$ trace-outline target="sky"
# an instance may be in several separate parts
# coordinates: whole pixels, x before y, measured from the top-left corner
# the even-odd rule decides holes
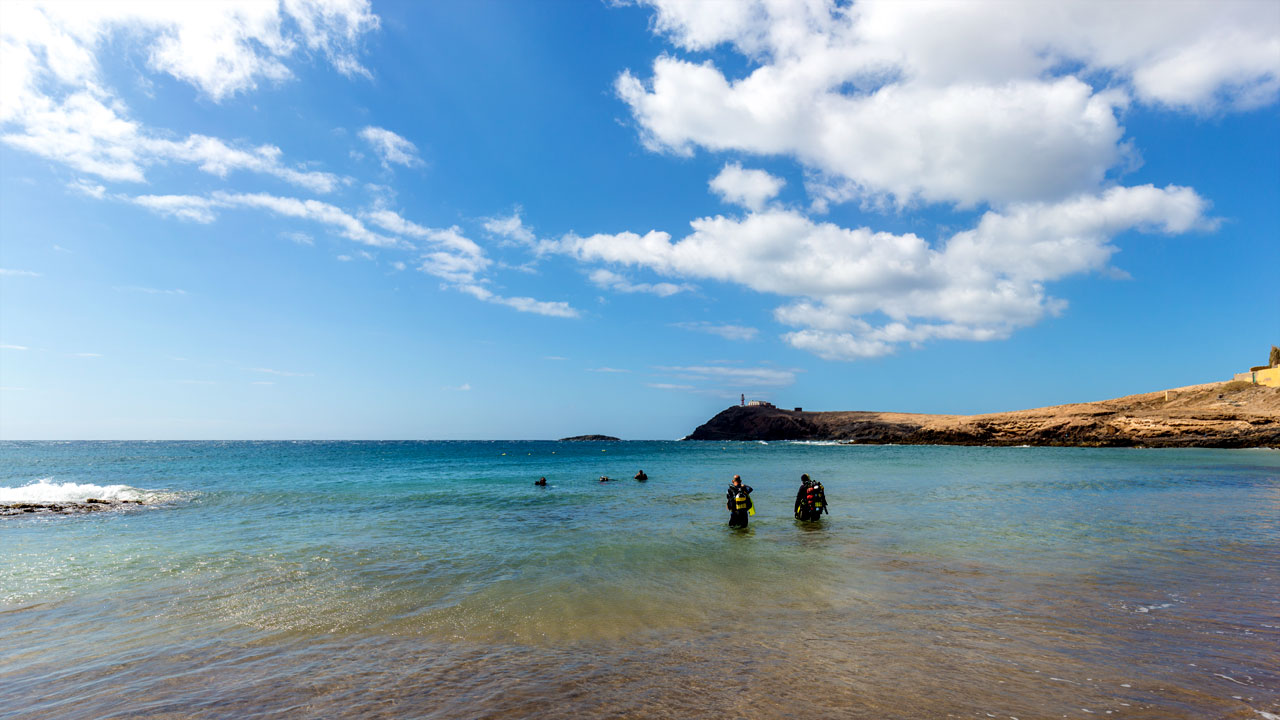
[[[1087,401],[1225,379],[1265,360],[1280,334],[1280,4],[1273,2],[672,2],[367,2],[363,0],[42,3],[0,2],[0,439],[542,439],[595,432],[630,439],[677,439],[743,396],[807,410],[872,410],[969,414]]]

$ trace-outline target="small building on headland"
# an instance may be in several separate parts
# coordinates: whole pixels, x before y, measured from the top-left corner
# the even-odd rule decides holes
[[[1280,347],[1271,346],[1268,365],[1252,367],[1249,372],[1235,374],[1233,380],[1238,381],[1243,381],[1258,385],[1280,388]]]
[[[1253,383],[1253,384],[1280,388],[1280,367],[1257,366],[1253,368],[1248,372],[1235,374],[1233,379],[1239,381],[1244,381]]]
[[[771,408],[776,407],[771,403],[766,401],[758,400],[753,400],[746,403],[746,406],[751,407],[766,407]]]

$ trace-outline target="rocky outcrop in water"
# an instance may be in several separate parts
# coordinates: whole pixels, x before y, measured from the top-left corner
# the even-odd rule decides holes
[[[34,502],[0,503],[0,516],[40,513],[59,514],[80,514],[113,509],[118,509],[122,507],[143,505],[142,501],[132,500],[106,500],[90,498],[80,502],[50,502],[46,503]]]
[[[792,440],[835,441],[853,444],[918,444],[1015,446],[1180,447],[1212,447],[1223,448],[1280,447],[1280,389],[1232,383],[1212,383],[1109,400],[1011,412],[968,416],[875,412],[802,412],[770,407],[730,407],[696,429],[686,440]]]
[[[578,442],[597,441],[620,442],[620,438],[604,435],[581,435],[579,436],[568,437],[559,439],[559,442]]]

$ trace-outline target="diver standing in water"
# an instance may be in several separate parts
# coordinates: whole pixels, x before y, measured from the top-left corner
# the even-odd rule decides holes
[[[820,520],[823,512],[828,512],[824,489],[821,483],[811,480],[807,474],[801,474],[801,485],[796,496],[795,513],[795,518],[802,521],[815,522]]]
[[[727,508],[730,512],[729,527],[734,528],[747,528],[749,515],[754,513],[753,503],[750,497],[752,491],[751,487],[743,484],[740,475],[735,475],[726,492]]]

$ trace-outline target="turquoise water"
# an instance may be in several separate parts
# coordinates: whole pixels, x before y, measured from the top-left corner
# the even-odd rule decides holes
[[[143,501],[89,514],[25,513],[0,517],[0,718],[17,717],[752,717],[996,717],[1259,718],[1280,709],[1280,451],[838,446],[791,443],[556,442],[218,443],[9,443],[0,443],[0,503],[104,497]],[[832,513],[818,525],[796,523],[790,509],[801,471],[825,483]],[[746,532],[727,529],[723,489],[735,472],[754,488],[757,513]],[[643,467],[648,483],[628,479]]]

